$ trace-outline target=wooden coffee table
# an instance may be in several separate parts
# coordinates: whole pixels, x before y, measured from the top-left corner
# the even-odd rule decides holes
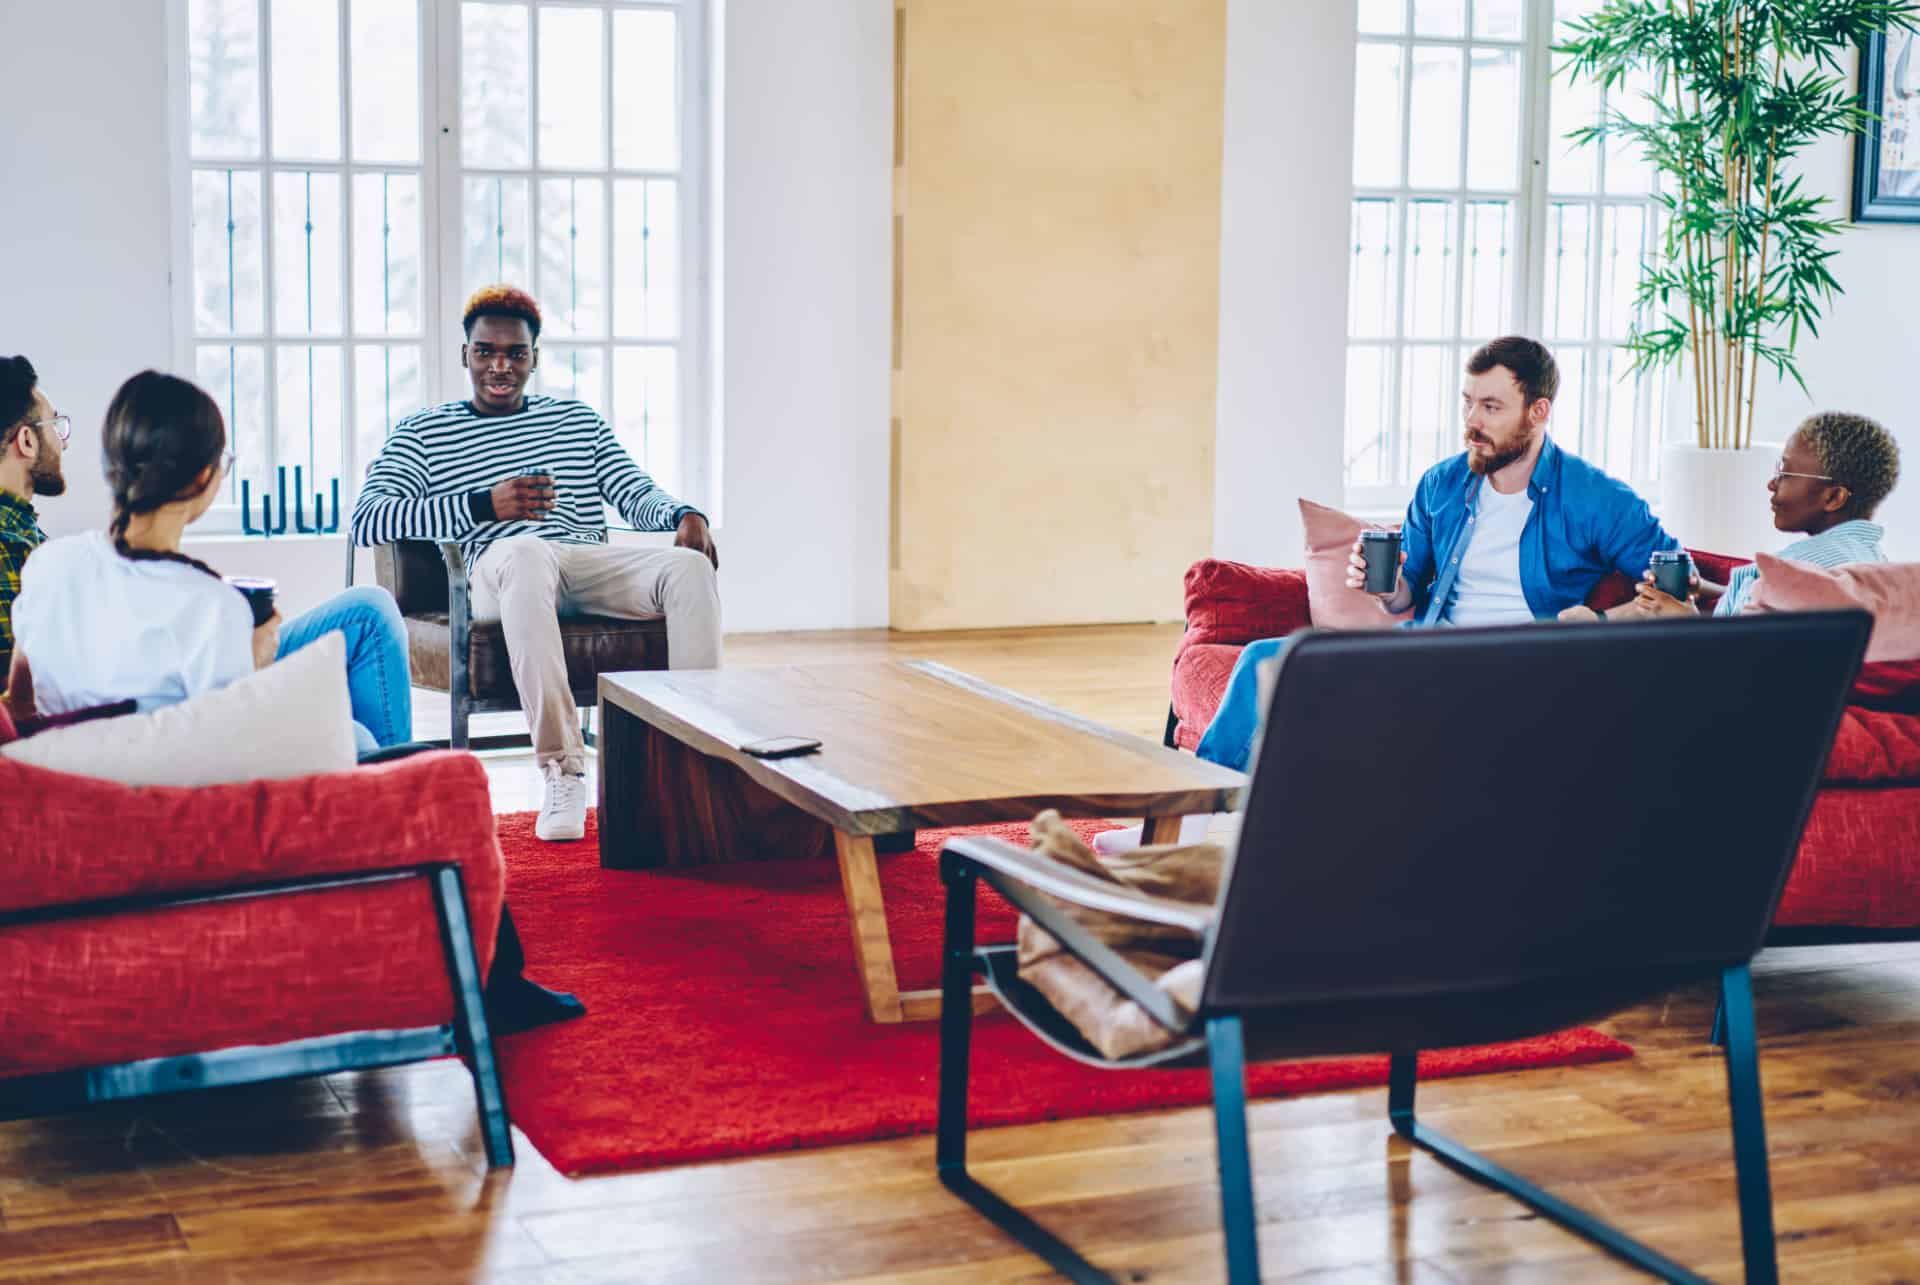
[[[1238,801],[1243,775],[1088,721],[933,662],[894,662],[604,674],[599,679],[600,755],[599,831],[602,865],[623,870],[837,854],[867,1009],[876,1022],[937,1017],[938,990],[899,992],[875,860],[875,838],[930,828],[1028,820],[1047,807],[1075,817],[1145,816],[1149,842],[1172,841],[1183,816],[1228,810]],[[761,761],[738,750],[743,744],[784,734],[818,738],[823,750],[803,757]]]

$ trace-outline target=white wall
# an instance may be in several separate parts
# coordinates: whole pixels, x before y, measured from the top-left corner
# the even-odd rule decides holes
[[[1887,553],[1898,561],[1920,560],[1920,224],[1867,223],[1850,226],[1838,239],[1839,254],[1829,264],[1844,293],[1830,305],[1817,338],[1802,341],[1801,370],[1811,397],[1790,384],[1782,388],[1764,381],[1756,397],[1755,440],[1783,441],[1798,420],[1814,409],[1843,409],[1872,416],[1894,432],[1902,447],[1904,477],[1877,516],[1887,528]],[[1850,218],[1855,146],[1851,139],[1832,139],[1811,147],[1799,163],[1808,188],[1830,198],[1829,213],[1843,220]],[[1857,85],[1856,57],[1845,60],[1850,84]]]
[[[0,250],[6,260],[0,295],[0,354],[26,353],[35,363],[46,395],[74,419],[74,438],[66,464],[68,495],[38,503],[44,528],[55,535],[104,524],[109,501],[99,467],[98,426],[115,389],[132,372],[171,364],[169,175],[166,128],[165,5],[158,0],[58,0],[0,0],[0,26],[7,40],[7,106],[0,118],[0,170],[8,191],[0,205]]]
[[[719,351],[723,364],[722,582],[727,626],[736,631],[885,625],[887,580],[892,13],[890,0],[726,0],[720,243],[726,268]],[[0,170],[9,180],[0,220],[8,281],[0,305],[0,353],[27,352],[50,396],[76,420],[68,497],[41,503],[44,525],[54,535],[105,524],[109,505],[98,467],[98,426],[115,387],[135,370],[172,365],[166,6],[161,0],[0,0],[9,47],[29,54],[9,61],[9,109],[0,128]],[[341,584],[345,545],[339,539],[194,541],[194,550],[226,571],[276,575],[290,611],[312,604]]]
[[[1266,565],[1297,566],[1303,560],[1298,497],[1338,505],[1341,495],[1348,254],[1342,252],[1350,236],[1355,24],[1354,0],[1228,0],[1215,508],[1215,556]]]

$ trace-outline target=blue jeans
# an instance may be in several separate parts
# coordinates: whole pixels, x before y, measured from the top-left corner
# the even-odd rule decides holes
[[[397,605],[387,590],[371,586],[353,587],[282,626],[278,655],[281,659],[331,632],[340,631],[346,639],[348,686],[358,752],[362,754],[412,740],[410,674],[405,626]]]
[[[1245,771],[1251,759],[1263,712],[1259,707],[1257,667],[1261,662],[1281,654],[1291,641],[1290,637],[1256,640],[1243,648],[1233,669],[1222,701],[1196,749],[1197,757],[1240,771]]]

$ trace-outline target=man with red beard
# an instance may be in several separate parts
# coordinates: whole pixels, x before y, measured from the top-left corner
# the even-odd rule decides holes
[[[1391,593],[1374,595],[1387,613],[1414,612],[1414,626],[1485,626],[1554,619],[1566,607],[1582,602],[1601,578],[1615,569],[1638,581],[1655,549],[1678,548],[1633,489],[1554,444],[1546,430],[1560,382],[1556,362],[1546,346],[1526,337],[1497,338],[1475,352],[1467,364],[1463,395],[1464,451],[1426,471],[1404,516],[1401,572]],[[1249,645],[1239,657],[1226,697],[1198,748],[1199,756],[1239,769],[1248,762],[1259,721],[1255,666],[1278,652],[1285,640],[1263,640]],[[1357,541],[1349,562],[1348,587],[1363,589],[1365,564]]]
[[[34,496],[58,496],[66,490],[61,460],[70,431],[70,418],[56,412],[44,393],[37,386],[37,372],[25,356],[0,357],[0,685],[9,670],[13,648],[12,606],[20,588],[22,568],[28,556],[48,539],[38,524]]]

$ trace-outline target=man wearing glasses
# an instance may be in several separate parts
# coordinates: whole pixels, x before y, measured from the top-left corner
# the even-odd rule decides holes
[[[37,372],[25,356],[0,357],[0,471],[0,676],[7,674],[13,652],[12,607],[20,589],[22,567],[30,554],[48,539],[38,524],[34,496],[58,496],[66,490],[61,461],[70,432],[70,417],[56,413],[44,393],[37,388]]]
[[[472,398],[425,409],[396,424],[367,476],[351,519],[353,541],[362,546],[405,540],[459,541],[470,570],[475,618],[501,621],[513,678],[529,723],[545,790],[535,832],[543,840],[575,840],[585,835],[585,742],[576,719],[558,621],[562,609],[626,619],[665,616],[669,662],[673,668],[714,668],[720,664],[721,638],[716,549],[703,514],[669,494],[635,463],[598,412],[580,401],[527,393],[539,359],[540,314],[535,300],[517,288],[492,285],[476,293],[465,308],[462,356],[472,387]],[[611,505],[636,530],[675,533],[672,548],[615,547],[608,544],[605,505]]]

